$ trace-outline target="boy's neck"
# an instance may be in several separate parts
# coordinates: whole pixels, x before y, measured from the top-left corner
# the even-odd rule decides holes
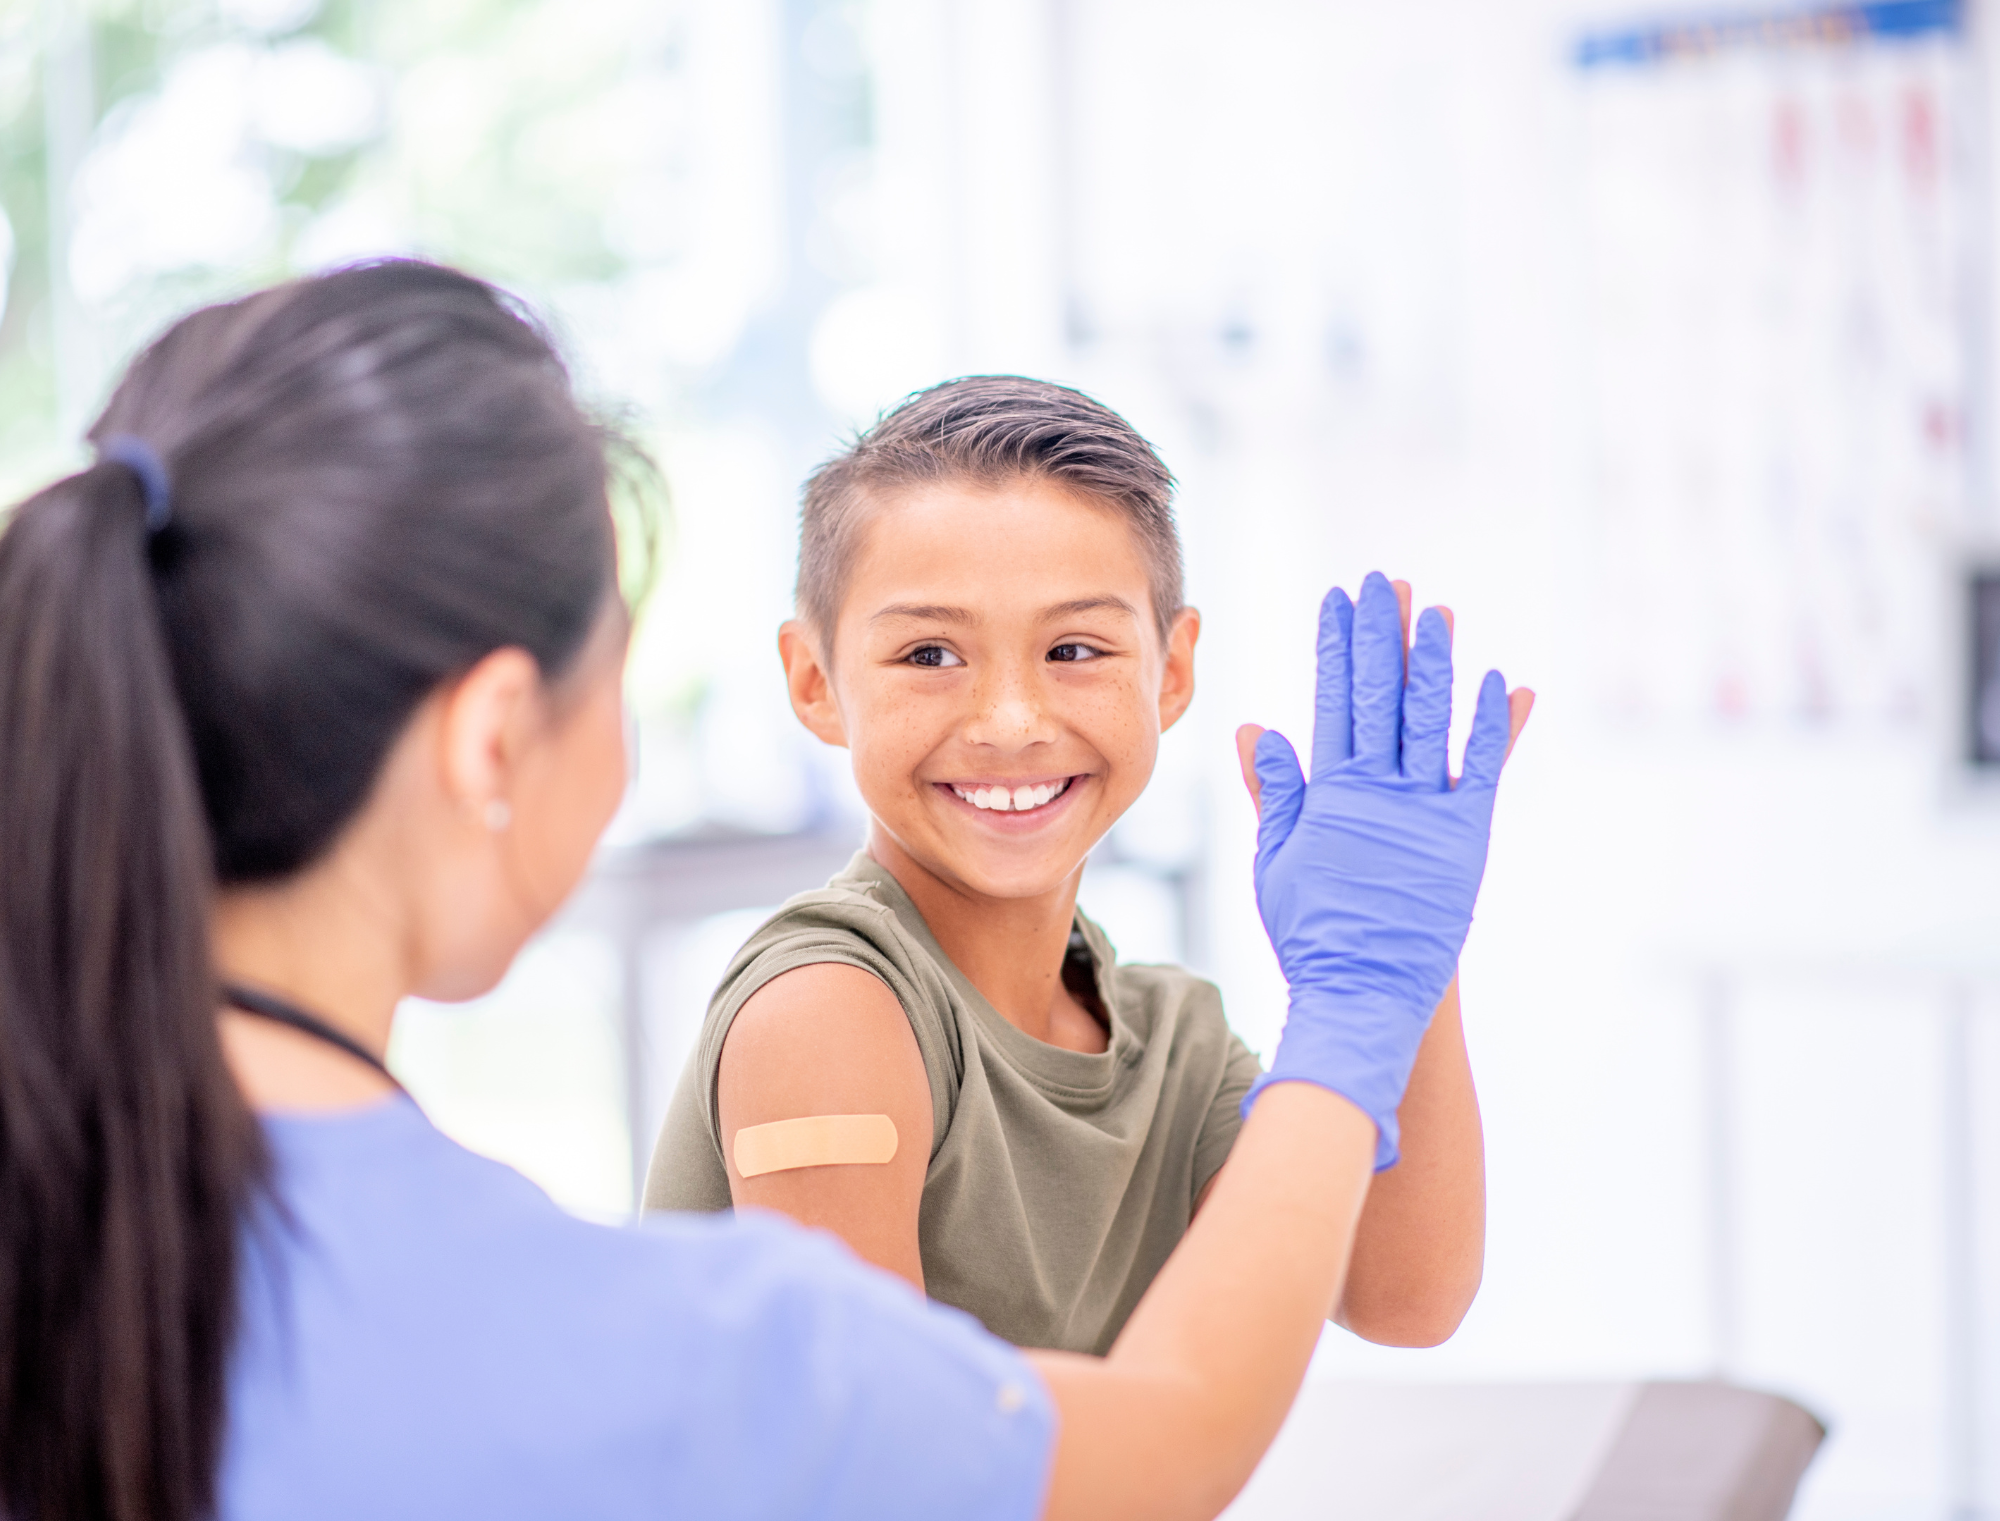
[[[910,898],[944,953],[1001,1016],[1034,1039],[1068,1049],[1098,1054],[1108,1048],[1108,1030],[1064,985],[1062,973],[1073,923],[1080,868],[1051,893],[1028,898],[993,898],[975,894],[938,876],[911,856],[879,823],[871,822],[866,848],[869,856],[890,873]]]

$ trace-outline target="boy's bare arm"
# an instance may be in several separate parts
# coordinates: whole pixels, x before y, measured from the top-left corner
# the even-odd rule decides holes
[[[932,1142],[932,1103],[925,1067],[907,1016],[891,990],[875,976],[852,965],[833,963],[803,966],[774,978],[753,994],[736,1016],[725,1041],[718,1073],[718,1110],[733,1202],[779,1210],[804,1224],[837,1233],[863,1258],[924,1287],[917,1228],[920,1201]],[[743,1127],[817,1115],[886,1114],[896,1127],[899,1142],[893,1159],[883,1164],[812,1166],[742,1178],[735,1168],[734,1139]]]
[[[1373,1179],[1358,1231],[1337,1321],[1368,1341],[1397,1346],[1434,1346],[1452,1335],[1471,1306],[1483,1274],[1485,1215],[1483,1138],[1476,1094],[1462,1032],[1458,984],[1454,980],[1440,1004],[1421,1047],[1399,1113],[1402,1136],[1400,1161]]]

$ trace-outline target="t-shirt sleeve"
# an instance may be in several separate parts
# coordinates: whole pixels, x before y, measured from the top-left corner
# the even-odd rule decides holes
[[[1262,1069],[1257,1058],[1232,1031],[1228,1037],[1223,1076],[1204,1119],[1196,1145],[1194,1163],[1194,1194],[1196,1201],[1224,1163],[1242,1126],[1241,1105]]]
[[[739,1251],[703,1295],[708,1342],[699,1369],[684,1369],[701,1387],[701,1432],[686,1452],[698,1471],[687,1474],[683,1495],[730,1498],[727,1514],[888,1521],[949,1516],[962,1521],[1025,1521],[1040,1514],[1045,1499],[1057,1420],[1047,1389],[1021,1354],[960,1312],[930,1303],[904,1283],[862,1265],[834,1243],[755,1217],[736,1221]]]

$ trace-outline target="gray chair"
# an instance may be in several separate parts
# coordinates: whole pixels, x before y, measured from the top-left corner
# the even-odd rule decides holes
[[[1476,1386],[1320,1382],[1308,1383],[1268,1457],[1228,1515],[1231,1521],[1673,1521],[1781,1521],[1825,1431],[1814,1417],[1789,1400],[1720,1383],[1627,1383]]]

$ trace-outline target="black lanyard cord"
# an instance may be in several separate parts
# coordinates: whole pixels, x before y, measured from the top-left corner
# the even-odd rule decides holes
[[[272,995],[225,982],[220,989],[225,1003],[238,1010],[292,1028],[334,1047],[364,1063],[401,1090],[402,1086],[382,1061],[351,1037],[324,1020]]]

